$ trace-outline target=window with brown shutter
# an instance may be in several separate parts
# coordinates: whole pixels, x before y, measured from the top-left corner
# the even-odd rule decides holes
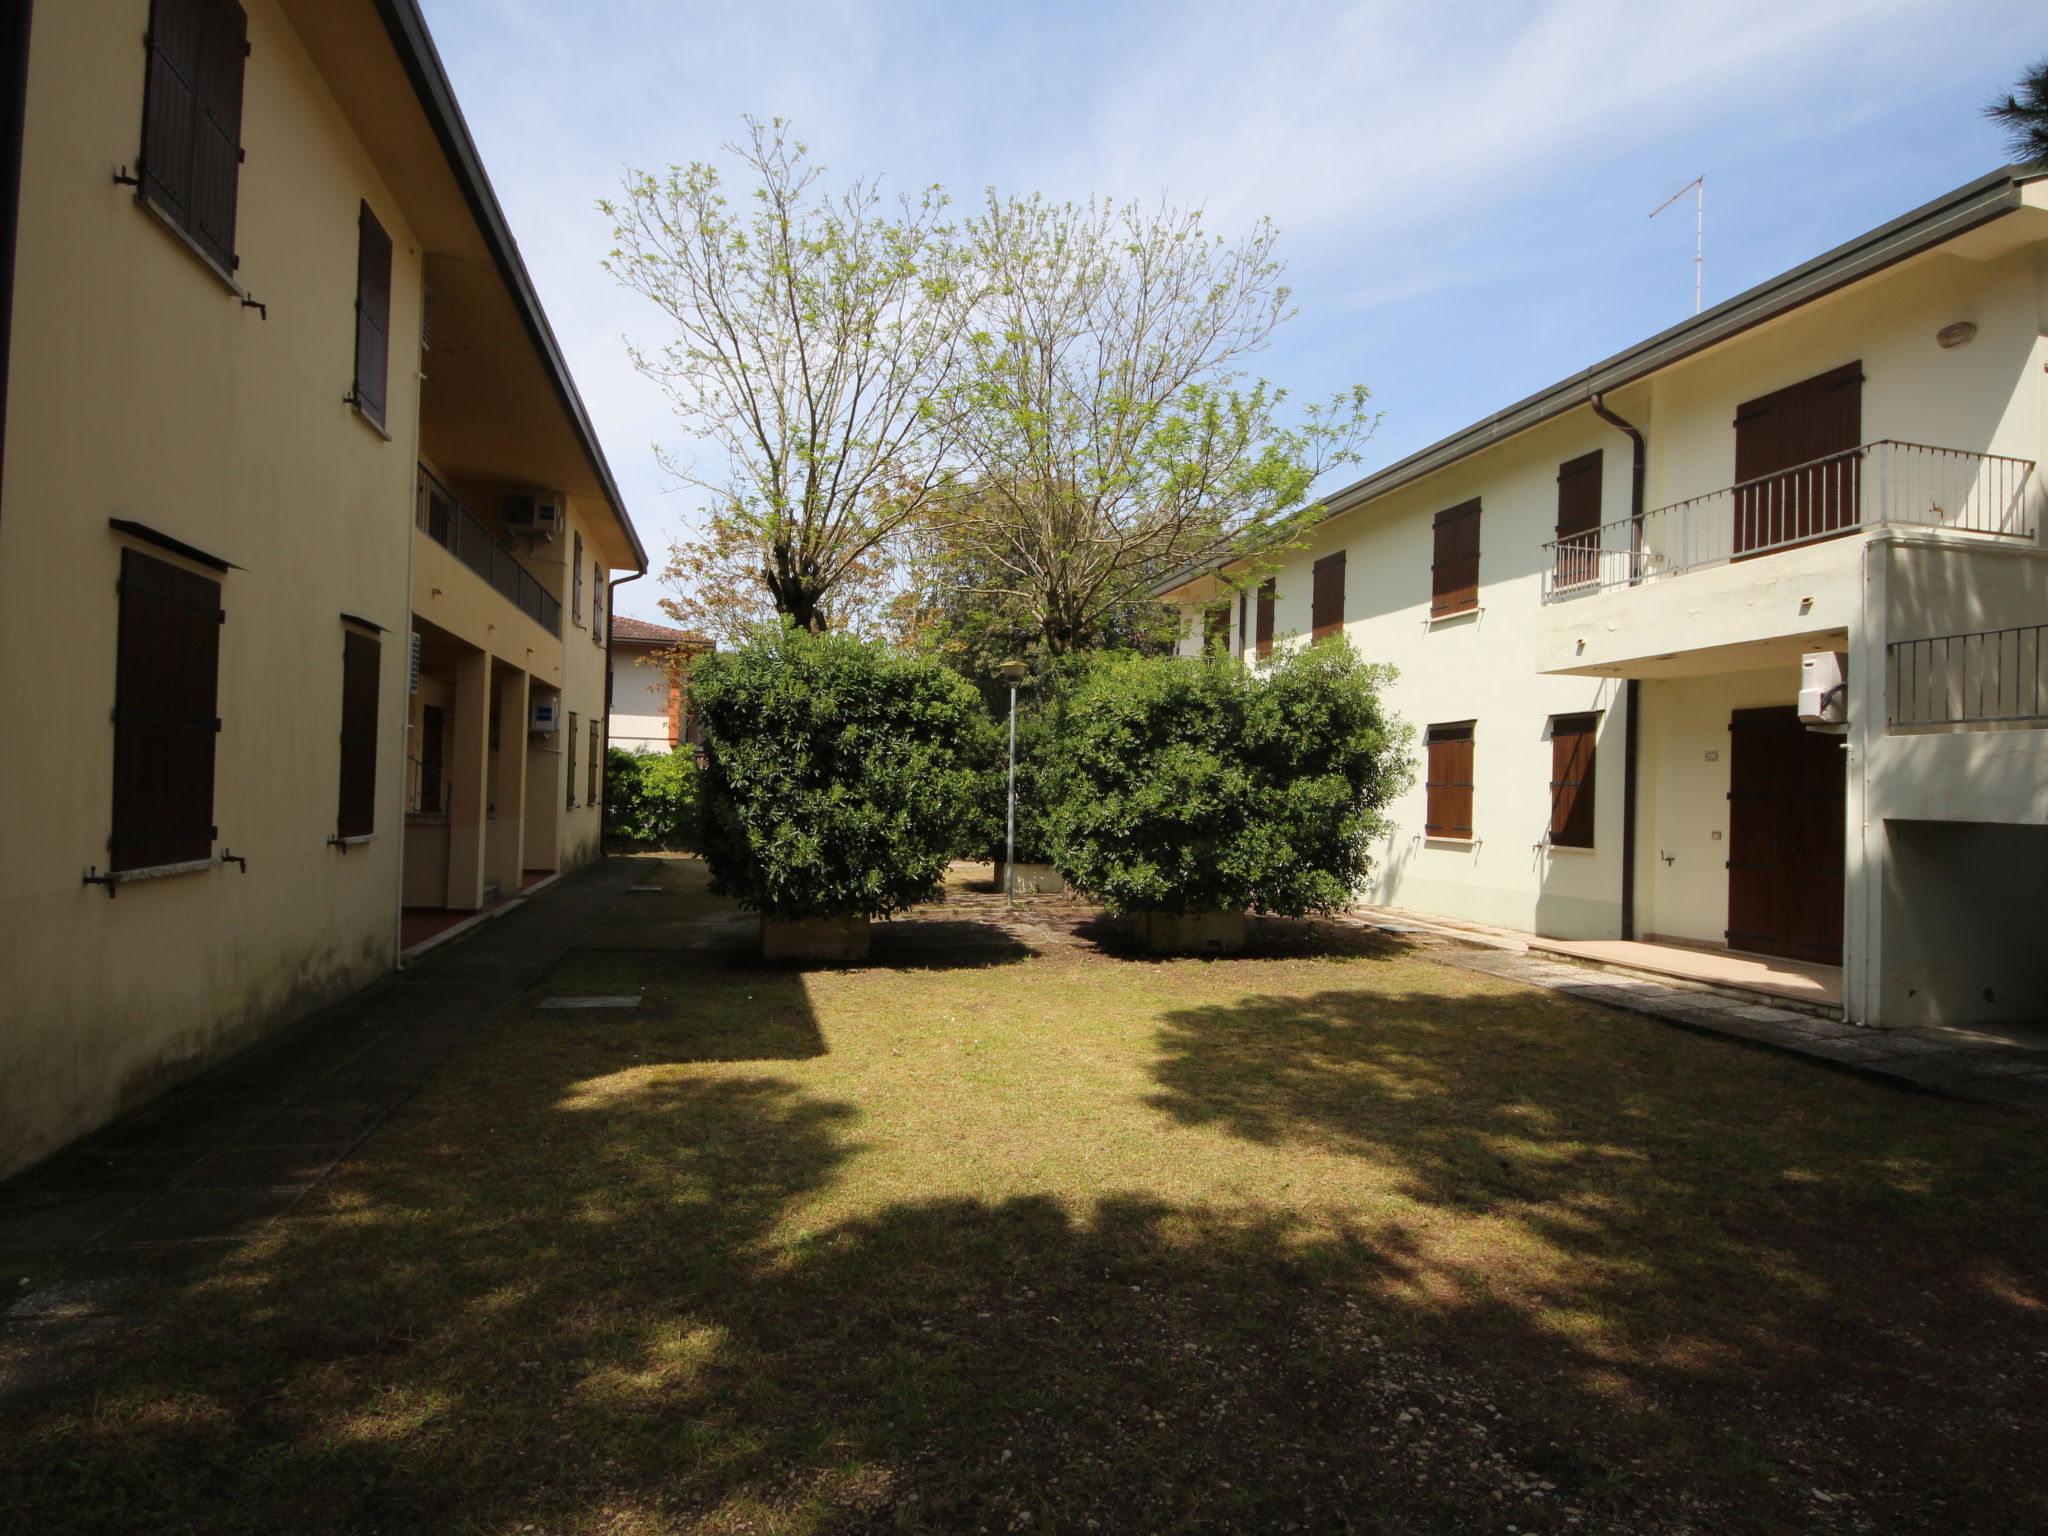
[[[220,635],[223,619],[220,583],[127,548],[121,563],[114,716],[113,799],[109,865],[115,872],[210,859],[216,831],[212,816],[215,754],[219,721],[216,714]]]
[[[369,837],[375,831],[379,677],[382,645],[373,637],[349,629],[343,635],[343,681],[341,719],[339,800],[336,835],[341,838]]]
[[[1552,753],[1550,841],[1555,846],[1591,849],[1595,844],[1595,745],[1600,716],[1594,713],[1553,717],[1551,724]]]
[[[1561,464],[1557,476],[1558,492],[1553,581],[1558,591],[1585,585],[1597,578],[1602,501],[1603,451],[1597,450]]]
[[[602,722],[593,716],[588,722],[589,739],[588,743],[586,804],[598,805],[601,799],[603,756],[603,749],[601,736]]]
[[[1206,658],[1215,659],[1223,657],[1228,651],[1230,622],[1228,605],[1219,604],[1203,610],[1203,634],[1202,653]]]
[[[574,623],[581,624],[583,604],[583,542],[580,532],[572,535],[573,554],[571,566],[572,580],[571,607],[571,618]]]
[[[245,13],[236,0],[152,0],[147,41],[148,55],[137,193],[190,240],[204,258],[230,277],[239,265],[234,249],[238,172],[244,155],[239,140],[245,62],[248,51]]]
[[[1339,551],[1314,562],[1312,569],[1312,643],[1341,632],[1344,620],[1345,586],[1345,552]]]
[[[592,618],[591,633],[593,642],[602,646],[606,641],[604,602],[605,591],[604,576],[604,567],[601,561],[593,561],[592,566]]]
[[[565,766],[566,802],[567,808],[575,808],[578,803],[576,796],[577,778],[577,747],[579,727],[579,716],[572,711],[568,716],[568,724],[566,734],[566,761]]]
[[[358,411],[381,428],[385,425],[388,393],[389,331],[392,276],[392,241],[365,202],[359,209],[359,253],[356,310],[355,377],[351,398]]]
[[[1478,606],[1479,539],[1481,503],[1477,498],[1436,514],[1434,521],[1434,553],[1432,569],[1432,618],[1472,610]]]
[[[1429,726],[1427,733],[1426,835],[1435,838],[1471,839],[1473,832],[1474,721]]]
[[[1270,657],[1273,648],[1277,591],[1277,578],[1268,578],[1258,588],[1256,598],[1255,631],[1255,648],[1257,658],[1262,660]]]
[[[1736,556],[1847,533],[1859,523],[1859,461],[1861,364],[1857,361],[1739,405],[1736,412],[1734,546]]]

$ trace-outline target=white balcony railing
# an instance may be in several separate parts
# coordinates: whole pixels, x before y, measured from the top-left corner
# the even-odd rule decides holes
[[[2016,458],[1886,440],[1862,446],[1546,543],[1542,601],[1549,603],[1739,560],[1880,526],[1920,526],[2031,540],[2035,532],[2026,490],[2035,464]]]

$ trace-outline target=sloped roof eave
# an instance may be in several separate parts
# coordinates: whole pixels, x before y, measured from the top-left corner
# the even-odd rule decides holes
[[[2048,163],[2007,165],[1595,364],[1329,495],[1317,526],[1436,471],[1643,378],[1682,359],[2019,208],[2021,185],[2048,177]],[[1184,569],[1152,586],[1159,598],[1223,567],[1205,564]]]
[[[551,377],[558,398],[568,416],[634,556],[636,570],[643,575],[649,570],[649,559],[624,502],[492,187],[416,0],[372,0],[526,328]]]

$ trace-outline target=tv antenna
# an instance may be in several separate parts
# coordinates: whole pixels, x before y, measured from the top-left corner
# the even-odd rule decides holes
[[[1702,305],[1704,202],[1705,176],[1701,175],[1680,189],[1653,211],[1649,217],[1653,218],[1675,204],[1688,192],[1696,192],[1695,306],[1694,313],[1699,315]]]

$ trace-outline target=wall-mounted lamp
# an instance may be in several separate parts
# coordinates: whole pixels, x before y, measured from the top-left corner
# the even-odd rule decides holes
[[[1971,322],[1964,321],[1950,324],[1937,331],[1935,338],[1939,346],[1944,349],[1952,349],[1966,345],[1973,340],[1977,333],[1977,326]]]

